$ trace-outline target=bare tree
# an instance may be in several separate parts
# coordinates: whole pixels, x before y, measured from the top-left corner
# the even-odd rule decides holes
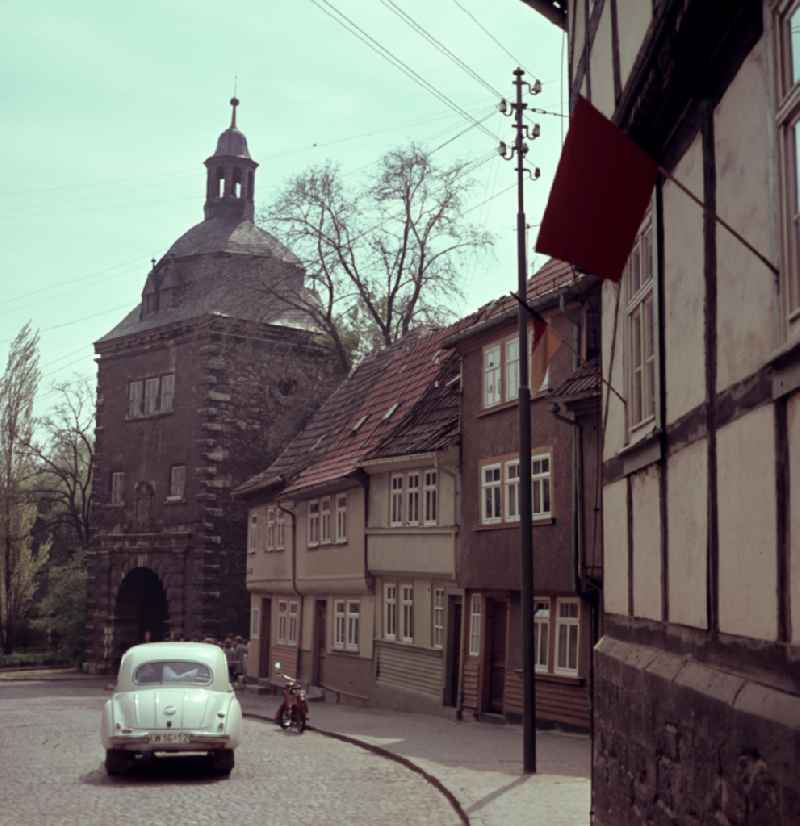
[[[27,322],[11,343],[4,372],[0,380],[0,618],[3,648],[6,653],[12,652],[18,626],[28,610],[33,593],[33,585],[39,568],[34,557],[30,530],[35,509],[30,502],[30,494],[27,488],[30,478],[30,458],[26,446],[30,442],[33,429],[33,404],[40,377],[39,362],[39,336]]]
[[[386,153],[371,184],[352,194],[344,187],[339,169],[330,163],[315,167],[292,179],[261,219],[300,259],[305,269],[309,291],[299,293],[288,281],[268,284],[266,289],[328,336],[343,368],[349,368],[353,354],[360,347],[387,346],[420,324],[439,324],[452,316],[454,300],[462,296],[458,273],[460,263],[492,245],[490,234],[464,221],[464,198],[471,186],[465,162],[443,168],[433,167],[429,154],[414,144]]]
[[[32,489],[40,504],[40,517],[50,530],[71,535],[73,549],[88,549],[92,536],[92,500],[91,493],[95,451],[94,447],[95,395],[92,385],[84,379],[56,384],[54,388],[59,398],[48,415],[36,420],[36,436],[26,444],[35,468],[35,476]]]

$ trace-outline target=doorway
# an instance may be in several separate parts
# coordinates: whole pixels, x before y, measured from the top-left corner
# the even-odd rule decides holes
[[[263,598],[261,602],[261,610],[259,635],[259,667],[258,674],[259,678],[269,678],[271,671],[271,665],[270,661],[271,651],[271,599],[267,598]]]
[[[443,705],[456,707],[458,703],[459,678],[461,670],[462,608],[462,600],[457,597],[450,597],[448,606],[447,629],[447,643],[445,669],[445,680],[443,700]]]
[[[131,570],[125,577],[120,585],[116,598],[114,621],[117,658],[120,658],[129,647],[145,641],[145,637],[149,636],[150,641],[160,641],[165,639],[168,631],[168,607],[166,594],[160,579],[156,573],[149,568],[139,567]]]
[[[322,685],[324,660],[326,656],[326,631],[327,601],[317,599],[315,604],[314,641],[312,675],[312,683],[316,685]]]
[[[506,667],[506,643],[507,605],[505,601],[487,599],[487,654],[488,680],[487,691],[488,695],[487,710],[493,713],[502,714],[504,705],[504,691]]]

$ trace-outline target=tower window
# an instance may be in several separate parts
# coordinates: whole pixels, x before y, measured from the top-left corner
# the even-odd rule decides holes
[[[233,194],[235,198],[240,199],[242,196],[242,178],[241,171],[238,167],[234,170],[233,187]]]
[[[224,197],[225,191],[225,177],[224,172],[222,168],[218,168],[216,173],[217,179],[217,196],[220,198]]]

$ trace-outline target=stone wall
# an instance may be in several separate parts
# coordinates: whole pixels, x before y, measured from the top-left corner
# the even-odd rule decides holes
[[[791,826],[800,825],[800,698],[690,658],[607,636],[595,648],[592,825],[597,826],[664,826],[671,824],[690,826]]]

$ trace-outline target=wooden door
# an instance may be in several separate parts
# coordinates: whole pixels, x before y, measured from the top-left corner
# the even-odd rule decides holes
[[[461,668],[462,610],[462,603],[460,599],[450,598],[448,613],[446,664],[445,681],[443,703],[448,706],[457,706],[459,681]]]
[[[506,663],[506,637],[507,607],[505,602],[493,600],[487,600],[487,630],[488,706],[488,710],[493,713],[503,713],[503,706]]]
[[[322,684],[323,680],[324,662],[326,655],[326,645],[327,639],[326,632],[327,600],[315,600],[315,623],[314,627],[315,635],[314,648],[313,671],[312,683],[318,685]]]
[[[271,671],[271,642],[270,638],[271,632],[271,599],[262,599],[261,604],[261,608],[259,648],[259,672],[258,676],[261,678],[269,678]]]

